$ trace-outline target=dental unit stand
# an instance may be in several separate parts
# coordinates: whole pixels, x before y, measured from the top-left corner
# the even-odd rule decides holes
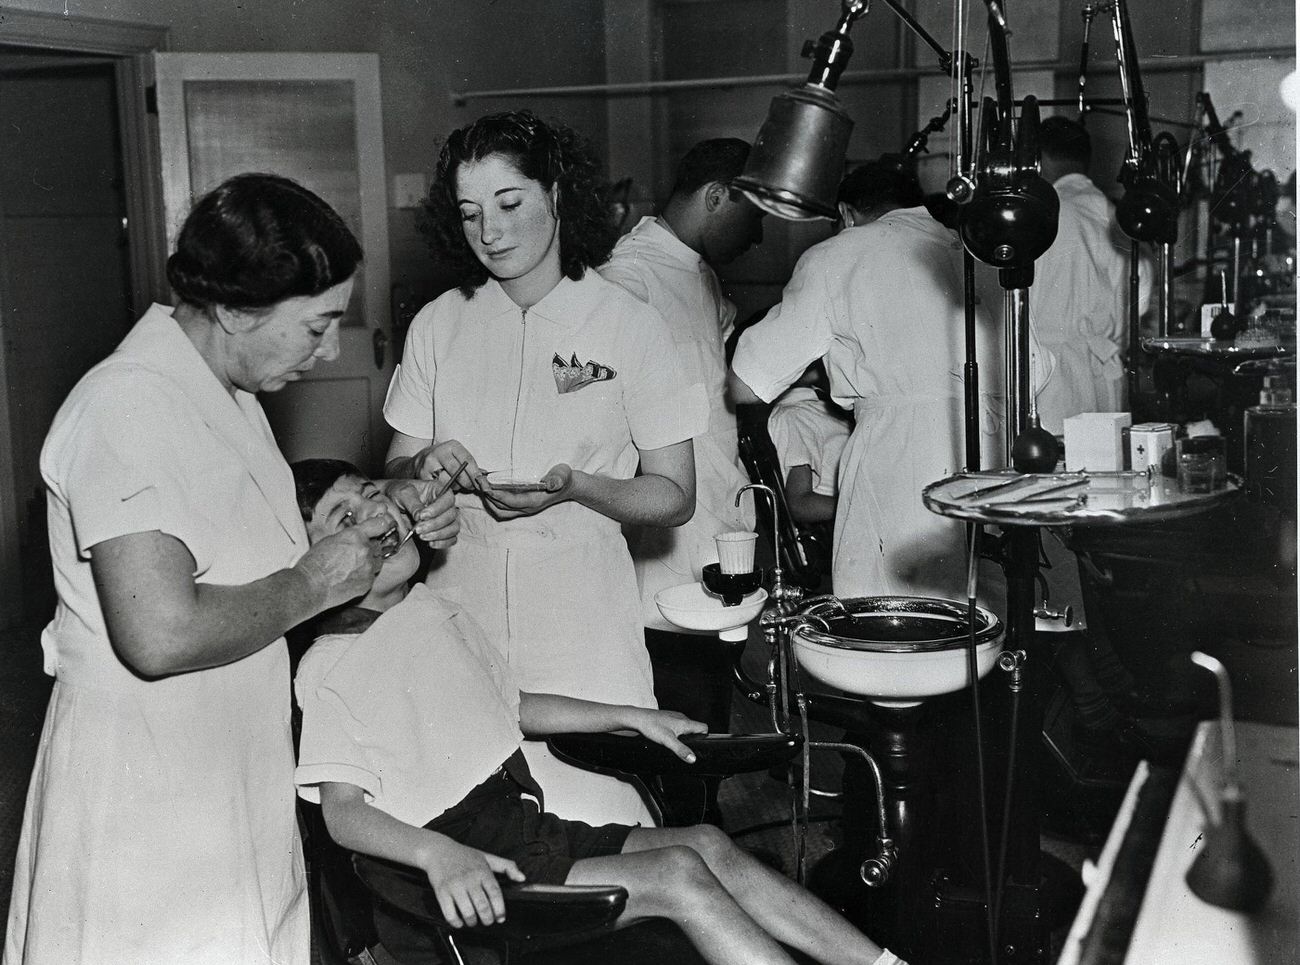
[[[764,491],[771,509],[774,554],[773,579],[767,605],[758,619],[768,648],[767,683],[760,686],[744,672],[738,655],[733,665],[737,681],[746,697],[766,700],[774,728],[781,733],[794,733],[791,708],[798,718],[797,732],[804,738],[799,783],[791,780],[792,832],[795,850],[797,881],[806,881],[806,841],[811,795],[811,749],[816,748],[836,751],[861,760],[869,772],[875,789],[877,830],[873,852],[862,861],[858,874],[867,887],[878,887],[888,882],[899,852],[887,818],[885,784],[878,763],[866,749],[856,744],[811,740],[809,723],[810,707],[821,703],[820,695],[805,694],[790,643],[790,629],[811,619],[823,623],[820,618],[799,615],[800,606],[817,601],[839,602],[832,597],[816,597],[805,600],[802,588],[784,583],[780,559],[779,510],[775,493],[766,485],[752,484],[741,487],[736,494],[737,507],[746,491]]]

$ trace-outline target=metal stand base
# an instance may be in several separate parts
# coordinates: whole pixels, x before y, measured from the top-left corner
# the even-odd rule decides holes
[[[1042,876],[1035,887],[1013,882],[1004,887],[998,948],[1000,965],[1039,965],[1052,960],[1051,933],[1070,921],[1082,897],[1083,888],[1074,869],[1048,854],[1041,854],[1040,861]],[[933,965],[986,965],[985,913],[982,887],[969,884],[956,874],[941,871],[934,878],[932,927],[927,930],[925,946],[918,951],[917,960]]]

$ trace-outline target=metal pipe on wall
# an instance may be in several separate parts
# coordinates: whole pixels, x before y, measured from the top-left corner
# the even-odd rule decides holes
[[[468,101],[481,99],[556,96],[634,96],[685,91],[771,85],[801,84],[806,76],[802,73],[777,74],[734,76],[605,84],[567,85],[483,90],[451,90],[448,95],[454,106],[464,106]],[[1182,55],[1154,59],[1142,66],[1145,73],[1163,73],[1202,66],[1208,62],[1295,56],[1295,48],[1270,47],[1202,54]],[[840,76],[839,85],[905,80],[940,73],[936,68],[916,66],[868,70],[846,71]],[[1078,71],[1055,60],[1020,61],[1016,66],[1016,71],[1049,71],[1064,76],[1073,76]]]

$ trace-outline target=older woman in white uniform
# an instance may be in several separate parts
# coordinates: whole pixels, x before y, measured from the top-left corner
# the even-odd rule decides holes
[[[362,525],[309,548],[291,480],[254,393],[277,390],[337,351],[337,328],[348,302],[361,248],[336,213],[319,198],[283,177],[247,175],[226,182],[200,201],[187,220],[167,269],[179,305],[151,307],[113,354],[82,379],[54,419],[42,456],[58,607],[42,638],[46,671],[56,677],[33,774],[16,865],[3,961],[33,965],[229,965],[309,962],[308,908],[295,814],[286,629],[367,590],[382,563],[378,522]],[[444,521],[423,526],[454,536],[454,511],[447,501]]]
[[[621,524],[679,525],[693,512],[695,479],[691,438],[707,428],[708,407],[700,389],[683,381],[663,318],[591,269],[605,259],[615,239],[595,185],[596,166],[568,130],[543,124],[527,112],[488,116],[452,134],[440,155],[431,205],[443,260],[458,262],[465,283],[426,306],[414,320],[384,411],[396,434],[389,451],[389,473],[433,479],[469,462],[455,483],[463,493],[460,541],[432,564],[427,582],[441,594],[460,601],[500,646],[524,689],[641,706],[655,705],[636,584]],[[650,816],[631,785],[565,766],[531,743],[525,750],[552,812],[592,823],[647,822]],[[539,485],[537,491],[517,492],[500,483],[501,474]]]

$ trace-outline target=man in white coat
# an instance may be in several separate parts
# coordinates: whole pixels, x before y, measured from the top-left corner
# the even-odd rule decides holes
[[[1042,176],[1053,185],[1061,202],[1056,241],[1035,264],[1035,282],[1030,291],[1030,318],[1041,344],[1058,358],[1056,373],[1037,398],[1043,427],[1057,435],[1063,431],[1063,418],[1083,412],[1124,411],[1124,351],[1127,343],[1130,242],[1120,232],[1114,218],[1114,205],[1088,177],[1091,155],[1090,137],[1082,124],[1058,115],[1043,120],[1039,134]],[[1149,292],[1150,266],[1141,264],[1142,301]]]
[[[717,137],[695,145],[680,161],[671,195],[659,215],[645,217],[619,241],[601,274],[659,311],[667,321],[687,380],[704,386],[711,406],[708,432],[695,439],[696,509],[691,521],[677,528],[641,528],[628,534],[642,600],[647,642],[654,668],[656,694],[662,707],[682,711],[720,731],[728,730],[731,686],[727,655],[718,643],[685,633],[666,622],[653,600],[657,591],[701,578],[701,566],[717,559],[714,537],[721,532],[753,529],[753,510],[748,499],[737,509],[736,491],[750,481],[739,459],[735,410],[727,395],[725,344],[734,326],[736,308],[724,295],[714,268],[729,263],[762,240],[762,212],[730,187],[730,181],[741,173],[751,148],[744,140]]]
[[[883,595],[919,595],[964,600],[967,568],[964,524],[927,511],[921,500],[922,488],[964,467],[963,411],[964,323],[961,241],[918,205],[892,210],[867,223],[851,225],[803,254],[779,302],[761,321],[742,332],[732,363],[732,390],[738,402],[770,401],[795,382],[813,359],[824,359],[834,402],[855,412],[855,427],[841,459],[832,566],[832,590],[842,598]],[[982,387],[995,389],[1001,385],[1000,327],[982,304],[976,311]],[[982,449],[988,453],[1001,451],[1004,419],[1002,399],[984,391],[979,402]],[[993,565],[981,566],[981,602],[1002,611],[1001,572]],[[1031,334],[1034,369],[1045,363]]]
[[[1030,319],[1039,340],[1057,356],[1057,369],[1037,397],[1043,428],[1060,435],[1064,418],[1083,412],[1125,411],[1124,351],[1127,345],[1131,242],[1121,234],[1114,216],[1114,205],[1090,179],[1091,145],[1088,131],[1076,121],[1055,115],[1042,121],[1039,133],[1042,176],[1053,184],[1060,201],[1058,232],[1052,247],[1035,263],[1035,282],[1030,291]],[[1088,628],[1077,560],[1056,538],[1049,536],[1042,541],[1050,566],[1043,569],[1055,609],[1074,608],[1074,633],[1063,634],[1055,657],[1075,709],[1077,745],[1114,760],[1127,754],[1159,760],[1181,752],[1181,745],[1166,746],[1127,713],[1164,712],[1175,705],[1149,697],[1117,655],[1099,626]],[[1145,257],[1139,262],[1139,312],[1146,310],[1153,267]]]

